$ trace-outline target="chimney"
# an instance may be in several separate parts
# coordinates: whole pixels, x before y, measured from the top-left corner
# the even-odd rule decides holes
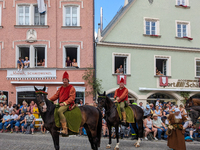
[[[99,22],[98,26],[98,30],[97,37],[98,42],[100,42],[102,38],[101,33],[101,24]]]
[[[125,0],[124,5],[124,7],[129,3],[128,0]]]
[[[101,6],[100,11],[100,30],[102,33],[103,27],[103,10]]]

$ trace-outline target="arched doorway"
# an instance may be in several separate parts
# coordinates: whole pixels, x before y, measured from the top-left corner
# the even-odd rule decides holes
[[[131,103],[133,103],[137,101],[137,99],[130,93],[128,93],[128,101]],[[114,96],[115,92],[112,92],[106,95],[110,98],[110,99],[114,101]]]
[[[155,93],[151,95],[147,98],[147,102],[150,104],[151,103],[155,104],[153,105],[155,106],[157,100],[159,99],[162,104],[165,102],[171,101],[170,102],[175,105],[177,102],[177,100],[175,99],[176,98],[168,94],[164,93]]]

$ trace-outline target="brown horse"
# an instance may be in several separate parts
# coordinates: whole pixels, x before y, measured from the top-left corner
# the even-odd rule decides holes
[[[83,106],[80,106],[79,109],[81,110],[82,118],[81,127],[84,127],[86,130],[88,136],[89,142],[90,140],[91,148],[94,150],[98,150],[98,147],[100,147],[100,143],[102,127],[102,115],[100,110],[92,106],[88,106],[87,105]],[[54,115],[55,105],[47,99],[46,95],[41,93],[42,94],[36,94],[36,104],[38,105],[39,111],[44,122],[44,127],[50,132],[53,139],[55,149],[58,150],[59,150],[59,135],[58,130],[59,132],[60,128],[56,127],[54,119]],[[42,90],[38,90],[35,86],[35,91],[45,91],[46,89],[46,87],[45,86]]]
[[[105,91],[103,94],[99,94],[98,92],[99,97],[98,98],[98,106],[101,110],[104,106],[105,110],[105,120],[106,120],[109,131],[109,143],[106,148],[108,149],[111,148],[111,128],[112,126],[115,127],[115,131],[117,142],[117,146],[116,144],[115,150],[119,150],[119,136],[118,134],[119,124],[121,124],[120,120],[119,115],[114,102],[108,97],[107,98]],[[139,107],[135,105],[128,105],[132,108],[134,115],[135,123],[132,123],[132,127],[133,127],[137,135],[137,142],[134,144],[136,148],[140,146],[140,140],[143,136],[143,110]],[[137,122],[138,127],[137,129],[136,124]]]
[[[190,97],[186,102],[186,106],[184,106],[188,108],[189,107],[196,106],[200,106],[200,99],[198,98],[194,98]]]

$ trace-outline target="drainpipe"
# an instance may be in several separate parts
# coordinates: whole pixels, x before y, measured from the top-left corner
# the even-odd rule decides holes
[[[93,0],[93,61],[94,73],[94,77],[96,80],[96,47],[95,36],[94,32],[95,34],[95,28],[94,30],[95,26],[95,9],[94,5],[95,7],[94,3],[95,5],[95,0]],[[95,95],[93,98],[94,101],[96,101],[96,92]]]

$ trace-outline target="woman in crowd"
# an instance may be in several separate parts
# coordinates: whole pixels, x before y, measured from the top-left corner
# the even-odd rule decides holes
[[[18,116],[15,112],[13,109],[12,113],[11,117],[10,115],[11,121],[9,121],[9,123],[7,127],[6,128],[12,127],[11,128],[11,133],[13,133],[13,127],[17,120]]]
[[[144,120],[144,124],[145,130],[144,128],[145,132],[145,140],[148,140],[147,136],[150,132],[154,132],[154,139],[157,140],[159,139],[156,138],[157,130],[157,129],[153,127],[153,123],[151,119],[151,114],[148,114],[146,119]]]
[[[22,111],[20,115],[18,116],[17,121],[15,125],[15,130],[17,134],[20,126],[21,126],[22,132],[23,133],[24,133],[24,129],[25,117],[25,113]]]
[[[78,67],[78,65],[75,58],[74,60],[73,58],[72,66],[74,67]]]
[[[28,105],[25,100],[24,102],[23,100],[23,105],[21,109],[21,111],[22,111],[26,114],[27,111],[29,111]]]
[[[8,105],[4,105],[3,113],[4,115],[7,110],[9,114],[9,112],[7,106]]]
[[[160,110],[159,111],[159,106],[157,105],[155,110],[154,110],[153,114],[157,114],[158,115],[158,119],[161,119],[162,114]]]
[[[27,111],[27,115],[25,117],[25,122],[24,126],[25,130],[30,124],[31,131],[33,135],[34,133],[34,128],[35,122],[35,118],[31,113],[30,111]]]
[[[7,110],[5,110],[5,115],[3,116],[3,120],[0,124],[0,128],[1,132],[0,130],[1,134],[4,130],[5,128],[6,130],[6,128],[8,125],[11,118],[10,119],[9,111]],[[4,131],[7,132],[7,130]],[[4,129],[3,128],[4,125]]]
[[[107,125],[107,124],[104,118],[103,117],[102,121],[103,135],[103,137],[106,137],[106,132],[107,130],[107,135],[109,135],[109,131]]]
[[[9,112],[10,116],[12,113],[13,109],[12,102],[10,100],[7,108]]]
[[[179,109],[177,108],[175,108],[175,112],[174,114],[170,114],[168,118],[170,124],[168,128],[170,129],[171,127],[171,130],[170,130],[172,134],[168,136],[168,144],[166,144],[170,147],[169,148],[177,150],[186,150],[184,134],[185,133],[185,129],[182,125],[183,122],[187,120],[185,116],[181,115],[181,113]]]
[[[20,113],[20,111],[18,105],[14,104],[13,107],[13,109],[18,116]]]
[[[35,104],[33,108],[33,113],[32,111],[33,116],[37,119],[39,118],[39,110],[36,103]],[[39,124],[39,121],[36,121],[35,124]]]

